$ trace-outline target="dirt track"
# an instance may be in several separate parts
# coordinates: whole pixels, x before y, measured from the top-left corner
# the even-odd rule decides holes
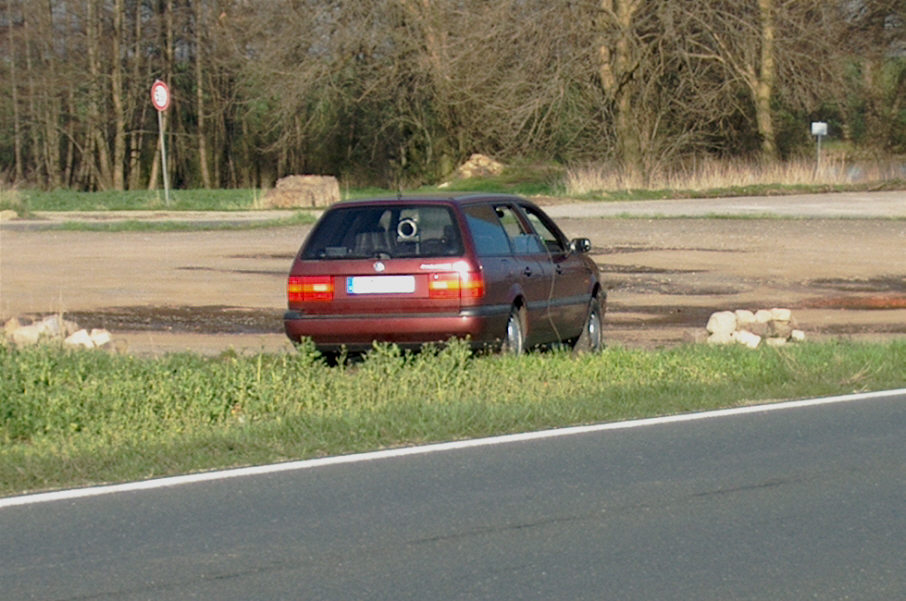
[[[800,327],[812,339],[841,336],[859,338],[906,337],[906,220],[776,219],[665,219],[561,218],[557,220],[569,236],[588,236],[610,292],[604,330],[610,344],[649,347],[701,340],[709,313],[720,309],[790,307]],[[215,353],[232,348],[242,351],[291,349],[282,334],[285,277],[292,257],[309,228],[299,227],[221,232],[167,233],[98,233],[6,228],[0,229],[0,318],[62,312],[85,327],[106,327],[128,344],[128,351],[141,354],[185,350]]]

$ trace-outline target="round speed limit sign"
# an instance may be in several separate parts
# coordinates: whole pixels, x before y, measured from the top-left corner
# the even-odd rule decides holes
[[[170,101],[170,94],[169,89],[166,83],[160,80],[156,80],[152,86],[151,91],[151,95],[152,103],[159,112],[163,112],[169,107]]]

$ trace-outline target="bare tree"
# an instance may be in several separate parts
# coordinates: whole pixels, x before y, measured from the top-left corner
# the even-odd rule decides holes
[[[9,69],[9,80],[8,85],[11,97],[11,112],[13,119],[14,169],[14,182],[24,181],[23,149],[22,130],[19,102],[19,94],[18,90],[20,85],[17,67],[17,41],[14,35],[14,31],[18,22],[22,19],[21,13],[14,9],[15,0],[8,0],[6,7],[7,40],[9,57],[7,62]]]
[[[207,108],[205,104],[205,87],[204,72],[205,68],[204,55],[206,38],[204,34],[206,26],[205,11],[205,3],[200,0],[195,1],[195,17],[194,21],[195,29],[195,84],[198,151],[198,160],[200,169],[202,184],[205,188],[210,188],[212,184],[208,163],[207,138],[205,127],[205,120]]]

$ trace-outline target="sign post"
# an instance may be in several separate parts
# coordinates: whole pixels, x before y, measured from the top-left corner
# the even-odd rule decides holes
[[[158,112],[158,120],[159,126],[163,181],[164,185],[166,206],[169,207],[169,191],[165,142],[163,116],[163,112],[168,109],[170,102],[170,94],[169,89],[166,83],[158,79],[153,84],[151,88],[151,98],[153,106]]]
[[[826,136],[828,132],[828,124],[825,122],[811,122],[811,131],[812,135],[817,137],[817,149],[816,170],[820,169],[821,157],[821,143],[822,137]]]

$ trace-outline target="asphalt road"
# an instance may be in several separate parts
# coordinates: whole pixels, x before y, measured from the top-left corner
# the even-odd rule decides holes
[[[904,599],[906,590],[906,393],[889,397],[667,423],[330,466],[88,498],[0,508],[0,600],[109,599],[340,599],[543,599],[694,600]]]
[[[621,216],[646,217],[707,217],[714,216],[755,217],[766,216],[788,218],[906,218],[906,190],[873,192],[850,192],[815,194],[798,194],[779,196],[764,196],[613,202],[595,202],[560,204],[548,208],[547,212],[554,218],[571,217],[617,217]]]

